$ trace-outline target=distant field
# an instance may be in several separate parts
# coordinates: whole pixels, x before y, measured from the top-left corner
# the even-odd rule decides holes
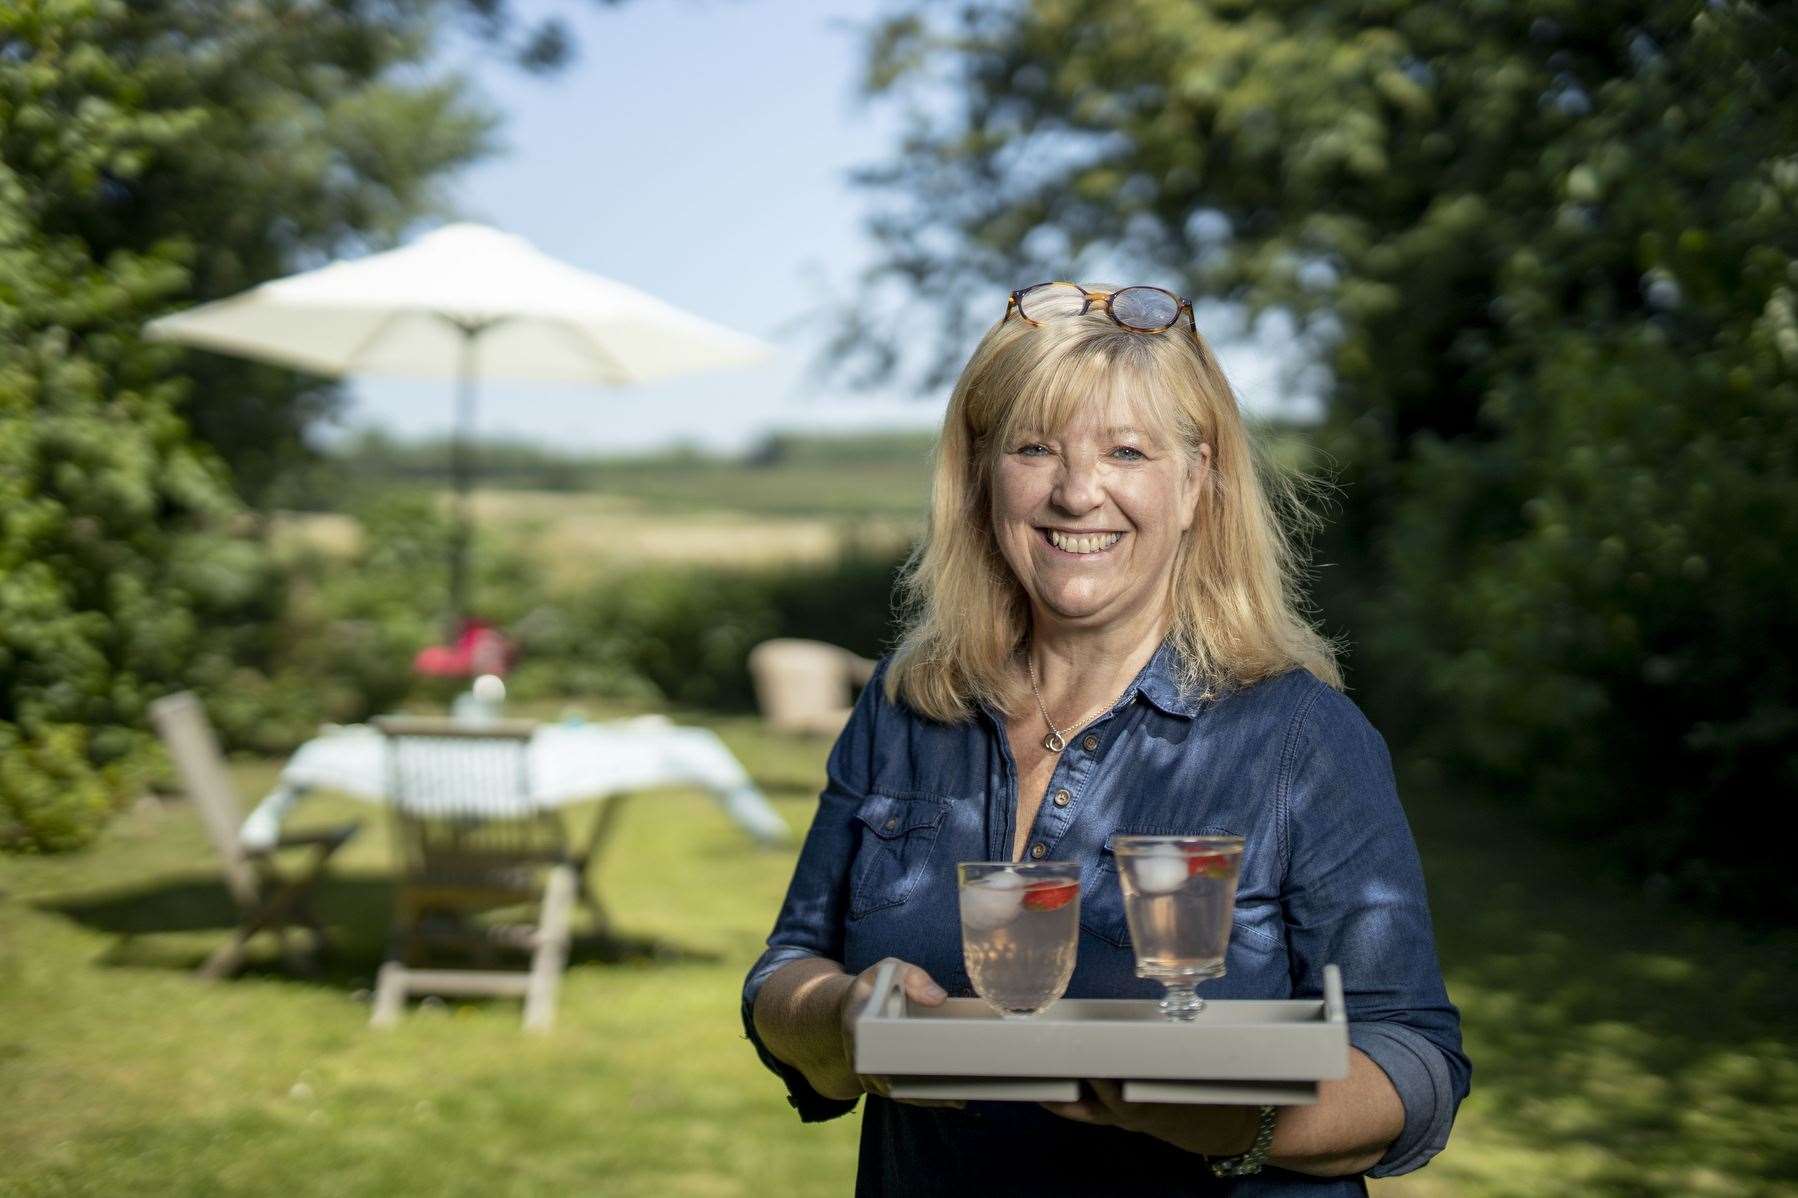
[[[933,438],[916,434],[865,434],[842,438],[783,436],[741,458],[727,459],[678,452],[628,459],[568,458],[537,447],[497,445],[481,449],[483,486],[473,494],[473,509],[483,539],[508,538],[544,561],[554,582],[583,582],[599,563],[638,562],[737,565],[819,561],[838,553],[851,538],[874,549],[903,548],[923,531],[929,498]],[[327,466],[318,511],[286,514],[277,519],[277,536],[334,552],[349,553],[360,534],[357,522],[336,507],[343,495],[372,486],[426,490],[448,499],[438,445],[393,445],[377,438],[365,441]],[[1309,440],[1300,430],[1272,430],[1274,456],[1288,465],[1310,462]]]
[[[638,499],[653,510],[665,512],[727,510],[777,516],[803,516],[920,518],[928,505],[930,461],[923,450],[887,459],[845,457],[843,461],[804,460],[761,466],[730,462],[623,461],[594,468],[590,485],[598,493]]]
[[[922,531],[929,493],[930,439],[913,435],[832,439],[787,439],[758,457],[723,459],[676,453],[632,459],[559,459],[542,450],[502,446],[485,449],[484,485],[471,496],[479,536],[525,548],[546,566],[552,583],[585,583],[599,564],[646,562],[733,565],[822,561],[839,553],[851,541],[877,549],[902,549]],[[387,447],[379,443],[335,464],[363,495],[370,486],[427,490],[449,501],[432,447]],[[277,539],[345,555],[355,549],[361,530],[354,516],[328,510],[283,513],[275,521]],[[351,492],[349,485],[320,488],[327,499]]]
[[[471,498],[474,516],[483,541],[505,540],[540,561],[553,584],[588,581],[597,565],[637,563],[702,563],[733,566],[824,561],[837,555],[852,541],[867,547],[901,549],[923,529],[922,517],[880,516],[782,516],[759,512],[670,507],[642,499],[617,495],[519,491],[479,491]],[[302,543],[336,554],[349,554],[359,542],[361,528],[352,516],[335,513],[286,513],[276,519],[277,542]]]
[[[612,497],[640,501],[657,514],[722,511],[779,517],[917,518],[927,506],[933,437],[906,432],[832,437],[776,436],[740,457],[715,457],[688,451],[670,451],[634,457],[570,456],[538,445],[494,443],[478,446],[476,479],[485,489]],[[438,442],[398,443],[371,433],[325,459],[310,478],[304,506],[336,511],[346,496],[371,485],[442,488],[449,476],[447,448]]]
[[[927,509],[935,438],[927,434],[890,432],[832,436],[776,435],[741,456],[726,458],[679,450],[626,458],[572,456],[531,444],[489,443],[477,448],[477,481],[487,490],[609,497],[640,501],[651,515],[721,511],[758,516],[920,520]],[[307,507],[337,511],[345,496],[369,485],[441,488],[448,477],[448,449],[439,442],[400,443],[372,433],[337,451],[316,469]],[[1311,429],[1257,422],[1253,430],[1282,465],[1306,469],[1314,464]]]

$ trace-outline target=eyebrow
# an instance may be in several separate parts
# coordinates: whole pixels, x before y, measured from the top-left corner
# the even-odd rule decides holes
[[[1145,430],[1132,426],[1118,426],[1114,425],[1101,430],[1106,437],[1116,437],[1130,435],[1153,439],[1152,435]],[[1031,428],[1022,428],[1017,430],[1019,435],[1044,435],[1046,430]]]

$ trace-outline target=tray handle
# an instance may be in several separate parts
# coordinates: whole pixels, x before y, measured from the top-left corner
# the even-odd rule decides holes
[[[1340,969],[1335,963],[1325,964],[1323,975],[1324,988],[1324,1010],[1326,1022],[1333,1023],[1347,1023],[1346,1010],[1343,994]]]
[[[861,1018],[898,1017],[904,1015],[906,1001],[897,973],[899,962],[890,959],[881,963],[876,973],[871,994],[861,1013]]]

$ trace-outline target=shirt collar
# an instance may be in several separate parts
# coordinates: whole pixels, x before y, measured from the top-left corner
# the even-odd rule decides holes
[[[1161,644],[1133,682],[1131,690],[1141,695],[1159,709],[1169,714],[1190,717],[1196,716],[1204,699],[1181,692],[1178,676],[1178,657],[1171,633]]]
[[[1160,710],[1168,714],[1189,718],[1196,716],[1206,700],[1199,696],[1191,696],[1181,691],[1178,679],[1178,656],[1171,634],[1166,637],[1111,710],[1115,711],[1127,705],[1133,696],[1140,695]],[[1004,718],[989,704],[983,700],[979,704],[997,728],[1004,729]]]

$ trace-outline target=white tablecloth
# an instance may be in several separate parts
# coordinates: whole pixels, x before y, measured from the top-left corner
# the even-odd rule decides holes
[[[791,832],[722,741],[709,729],[675,726],[665,716],[651,715],[625,721],[551,724],[540,727],[531,740],[529,767],[534,800],[546,806],[560,806],[626,792],[673,786],[700,786],[710,791],[737,823],[763,842],[785,842]],[[267,847],[278,839],[282,820],[306,790],[325,787],[375,802],[384,802],[389,781],[384,737],[372,727],[354,725],[332,729],[300,746],[283,769],[278,783],[245,821],[239,834],[247,848]]]

